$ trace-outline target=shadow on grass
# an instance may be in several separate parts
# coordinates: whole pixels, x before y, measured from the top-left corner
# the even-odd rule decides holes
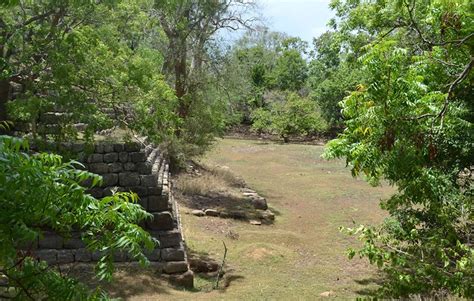
[[[226,263],[221,272],[220,268],[222,263],[222,259],[216,259],[212,257],[206,252],[198,252],[188,248],[187,252],[190,268],[195,274],[197,284],[196,291],[207,291],[216,290],[215,286],[219,276],[219,286],[217,290],[224,291],[228,288],[233,281],[245,278],[245,276],[234,274],[234,270],[230,268]],[[200,278],[203,281],[199,281]]]
[[[365,286],[367,286],[361,289],[355,291],[357,292],[355,293],[365,296],[373,298],[377,298],[380,297],[380,287],[383,283],[384,280],[382,278],[374,277],[369,277],[371,278],[357,279],[353,281],[360,285]]]
[[[158,269],[152,265],[146,267],[142,267],[136,263],[122,263],[124,264],[115,263],[116,271],[111,282],[101,281],[96,278],[94,271],[95,264],[81,264],[74,267],[69,275],[83,283],[93,290],[99,288],[107,292],[111,297],[118,298],[127,299],[138,296],[146,296],[169,295],[174,288],[170,285],[168,281],[157,272]]]

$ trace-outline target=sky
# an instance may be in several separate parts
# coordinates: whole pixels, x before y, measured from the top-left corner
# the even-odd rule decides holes
[[[316,37],[327,30],[326,26],[329,20],[334,17],[334,13],[328,7],[330,0],[261,0],[261,12],[266,20],[267,26],[274,31],[284,32],[290,35],[299,37],[311,43],[313,37]]]

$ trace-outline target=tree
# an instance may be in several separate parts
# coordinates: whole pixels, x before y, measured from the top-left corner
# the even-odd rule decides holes
[[[276,87],[282,90],[294,91],[298,91],[302,89],[305,83],[307,76],[307,68],[305,59],[302,57],[302,53],[296,48],[290,48],[290,42],[287,41],[287,46],[282,52],[281,56],[278,57],[276,61],[275,67],[273,71],[273,75]]]
[[[39,133],[44,140],[52,137],[56,140],[77,139],[78,133],[75,124],[87,124],[83,137],[91,141],[95,131],[118,125],[136,130],[141,135],[149,135],[157,144],[173,136],[179,122],[175,113],[177,104],[161,73],[163,55],[152,46],[160,41],[159,31],[149,15],[152,10],[152,2],[147,0],[134,2],[120,1],[109,3],[76,2],[72,3],[52,1],[41,2],[18,1],[16,5],[0,8],[2,29],[0,36],[3,53],[0,79],[6,83],[7,90],[0,102],[7,103],[11,119],[31,124],[30,130],[35,138]],[[54,128],[45,122],[45,116],[52,112],[56,118]]]
[[[9,296],[16,299],[27,299],[34,300],[41,299],[62,300],[97,299],[105,297],[98,291],[92,293],[76,281],[65,277],[44,262],[35,260],[33,251],[29,246],[42,235],[42,228],[46,227],[68,237],[73,229],[81,231],[83,240],[90,251],[99,251],[103,254],[97,265],[97,272],[100,279],[110,279],[113,271],[113,256],[115,252],[123,250],[145,265],[148,261],[142,251],[146,249],[152,249],[157,242],[144,230],[136,224],[142,220],[151,216],[137,202],[137,195],[127,193],[117,193],[99,200],[85,193],[86,188],[79,184],[89,179],[93,186],[101,182],[101,177],[80,169],[80,164],[76,162],[63,163],[60,156],[46,153],[28,154],[28,141],[0,135],[0,197],[1,201],[0,212],[0,273],[7,277],[8,285],[14,290],[9,290]]]
[[[287,143],[291,135],[304,135],[315,134],[322,131],[326,128],[326,124],[320,115],[319,110],[315,102],[310,99],[301,97],[297,94],[292,92],[287,94],[283,101],[275,101],[271,103],[269,109],[260,108],[253,111],[252,116],[253,123],[252,128],[257,131],[266,131],[279,136]]]
[[[334,1],[333,6],[341,19],[339,27],[342,31],[361,30],[375,35],[373,41],[361,49],[364,53],[361,59],[361,66],[366,76],[355,91],[343,100],[342,107],[346,130],[329,144],[325,157],[345,157],[354,175],[364,174],[373,185],[384,179],[397,187],[398,192],[380,204],[390,215],[381,226],[361,226],[345,230],[356,235],[365,243],[359,251],[350,250],[350,256],[358,255],[366,257],[384,271],[388,281],[384,284],[385,293],[397,297],[415,294],[444,296],[451,294],[470,298],[474,297],[474,260],[473,235],[474,219],[472,185],[473,140],[472,85],[472,68],[474,64],[472,44],[474,25],[471,15],[471,4],[463,1],[429,1],[412,1],[366,2]]]

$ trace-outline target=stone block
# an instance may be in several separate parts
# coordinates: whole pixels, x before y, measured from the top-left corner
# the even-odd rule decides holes
[[[134,152],[130,153],[130,160],[135,163],[141,162],[145,162],[147,158],[146,159],[146,154],[143,152]]]
[[[108,173],[110,174],[106,174],[102,175],[103,179],[103,187],[112,186],[113,186],[117,185],[119,176],[118,175],[117,173]]]
[[[169,279],[171,283],[171,284],[189,289],[195,288],[194,287],[194,275],[193,271],[189,270],[181,274],[177,274],[171,275]]]
[[[38,244],[40,249],[59,249],[63,248],[63,238],[57,234],[52,232],[43,232],[43,237],[39,239],[39,244]]]
[[[209,216],[215,216],[213,217],[219,216],[219,211],[218,211],[214,209],[206,209],[205,212],[206,215]]]
[[[160,248],[167,248],[180,246],[180,245],[182,241],[182,237],[180,232],[176,230],[172,230],[174,231],[167,231],[159,233],[158,238],[158,239],[160,243]]]
[[[115,262],[123,262],[127,261],[127,253],[122,251],[117,251],[113,254],[113,258]]]
[[[114,144],[109,143],[105,143],[107,144],[104,144],[103,149],[104,149],[104,153],[110,153],[114,152]]]
[[[114,151],[116,152],[120,152],[124,151],[125,148],[123,143],[115,143],[117,144],[113,144]]]
[[[57,257],[57,262],[58,264],[62,264],[73,263],[74,261],[74,254],[72,250],[58,250]]]
[[[95,187],[90,189],[89,188],[88,193],[91,195],[95,198],[102,198],[103,196],[103,189],[101,188]]]
[[[80,249],[75,250],[75,261],[80,262],[90,262],[92,259],[92,253],[88,250],[84,248]]]
[[[128,162],[129,156],[128,152],[119,152],[119,160],[121,163],[125,163]]]
[[[108,172],[111,173],[118,173],[124,170],[123,169],[123,168],[121,163],[109,163],[108,166]]]
[[[136,167],[135,163],[129,162],[123,164],[123,169],[126,171],[136,171]]]
[[[91,253],[91,260],[94,261],[99,261],[100,259],[103,255],[103,253],[99,251],[95,251]]]
[[[147,221],[147,225],[149,229],[156,230],[170,230],[174,228],[174,221],[170,212],[157,212],[153,214],[153,219]],[[150,202],[149,201],[148,206],[150,206]]]
[[[152,170],[152,164],[148,162],[139,162],[137,163],[136,164],[136,170],[142,175],[147,175],[151,174]]]
[[[188,271],[188,266],[187,262],[183,261],[172,261],[164,264],[163,271],[163,272],[167,274],[171,274],[182,273]]]
[[[78,249],[83,248],[85,247],[85,243],[80,239],[82,238],[74,237],[70,237],[72,238],[68,238],[64,239],[64,248],[67,249]]]
[[[141,186],[143,186],[152,187],[157,185],[157,176],[152,174],[150,175],[140,175],[140,180]]]
[[[147,191],[148,195],[153,196],[160,196],[162,193],[162,188],[158,186],[153,186],[151,187],[147,187]]]
[[[34,253],[36,257],[40,259],[41,260],[46,261],[49,265],[56,264],[57,262],[57,252],[59,251],[52,249],[42,249],[44,250],[39,250]]]
[[[132,187],[128,187],[127,190],[134,192],[140,197],[146,197],[148,195],[148,191],[146,187],[140,186],[136,186]]]
[[[102,163],[103,161],[103,156],[102,154],[92,153],[94,154],[90,154],[87,158],[87,163]]]
[[[167,261],[184,261],[185,257],[185,254],[184,249],[178,248],[163,248],[161,251],[161,256],[162,260]]]
[[[83,143],[72,143],[71,146],[71,151],[75,153],[79,153],[84,151],[85,149],[85,144]]]
[[[149,250],[144,251],[145,256],[151,261],[160,261],[161,259],[161,250],[157,248],[151,251],[147,251]]]
[[[125,150],[129,152],[137,152],[139,151],[141,147],[139,143],[137,142],[130,142],[125,144]]]
[[[148,199],[148,210],[151,212],[156,212],[165,211],[169,209],[169,202],[167,198],[163,198],[162,196],[149,196]]]
[[[127,172],[123,173],[120,173],[119,176],[119,185],[122,186],[126,187],[133,186],[138,186],[140,183],[140,179],[138,174],[136,173]]]
[[[144,210],[148,211],[148,198],[146,197],[141,197],[140,199],[139,197],[138,204],[142,206]]]
[[[106,163],[110,163],[117,162],[118,160],[118,153],[112,152],[111,152],[103,155],[103,162]]]
[[[94,148],[95,153],[104,153],[104,144],[100,143],[98,144],[96,144]]]
[[[108,164],[104,163],[91,163],[93,164],[89,164],[89,171],[93,173],[100,174],[104,174],[108,172],[109,172],[109,168]]]

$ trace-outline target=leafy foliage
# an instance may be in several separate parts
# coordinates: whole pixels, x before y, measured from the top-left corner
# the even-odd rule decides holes
[[[0,197],[2,205],[0,209],[0,272],[8,277],[9,285],[15,288],[14,298],[29,298],[33,299],[44,298],[60,300],[67,296],[71,299],[83,299],[87,297],[101,297],[99,293],[90,296],[88,290],[79,285],[73,280],[63,277],[45,263],[36,261],[30,244],[41,237],[44,228],[52,229],[67,238],[73,230],[82,232],[82,238],[89,250],[101,252],[102,256],[97,265],[97,274],[100,279],[110,279],[113,271],[112,261],[114,253],[121,251],[127,252],[143,264],[149,263],[142,250],[153,248],[157,242],[144,230],[136,224],[151,216],[136,203],[137,195],[128,193],[117,193],[99,200],[85,193],[86,188],[80,185],[89,179],[93,186],[101,182],[101,177],[80,169],[82,165],[73,161],[64,163],[59,155],[43,153],[28,154],[28,141],[0,135]]]
[[[471,145],[473,137],[472,112],[472,33],[474,29],[469,4],[462,1],[407,1],[372,2],[332,1],[340,19],[341,33],[359,28],[374,35],[373,42],[359,49],[363,54],[359,60],[365,77],[358,86],[341,104],[346,128],[340,136],[329,143],[326,158],[345,157],[355,177],[362,173],[374,186],[383,179],[396,186],[399,191],[380,205],[391,214],[381,226],[363,226],[344,230],[358,236],[364,245],[360,250],[350,250],[349,255],[366,257],[384,271],[388,280],[385,284],[385,293],[397,297],[415,294],[444,296],[451,294],[470,298],[474,297],[474,249],[472,243],[474,222],[472,179],[473,150]]]
[[[290,135],[305,135],[318,133],[326,128],[326,124],[319,113],[318,107],[315,102],[308,98],[304,98],[295,93],[288,93],[287,97],[282,101],[276,101],[270,104],[269,110],[261,108],[252,112],[253,124],[253,129],[259,131],[266,131],[278,135],[286,141],[287,143]]]

